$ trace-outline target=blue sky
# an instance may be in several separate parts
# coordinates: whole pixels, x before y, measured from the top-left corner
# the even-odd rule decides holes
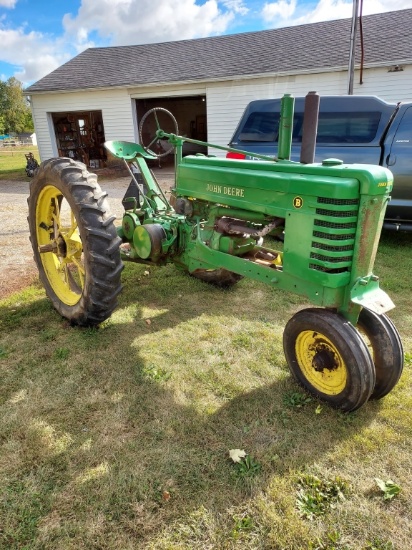
[[[352,17],[353,0],[188,0],[0,0],[0,80],[6,80],[13,75],[26,85],[35,82],[87,48],[92,47],[160,42],[268,29],[342,18]],[[397,0],[396,4],[391,0],[363,0],[363,14],[379,13],[396,9],[412,8],[412,0]]]

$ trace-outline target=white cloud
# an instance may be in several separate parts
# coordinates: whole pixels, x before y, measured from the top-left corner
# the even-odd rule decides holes
[[[352,0],[348,1],[342,0],[320,0],[314,10],[302,16],[296,20],[295,24],[313,23],[314,22],[332,20],[352,17],[353,9],[353,4]],[[366,15],[364,8],[362,13]],[[372,0],[373,4],[376,0]],[[376,10],[379,11],[386,11],[384,10]],[[379,4],[381,2],[375,2]]]
[[[245,15],[250,11],[248,7],[245,4],[244,0],[222,0],[222,4],[229,10],[231,10],[235,13],[237,13],[241,15]]]
[[[279,18],[284,19],[290,19],[295,12],[296,8],[297,0],[290,0],[290,3],[286,0],[281,0],[277,2],[265,3],[262,10],[262,15],[265,22],[270,23],[275,23]]]
[[[15,75],[19,80],[25,83],[38,79],[52,71],[64,62],[71,56],[66,53],[58,54],[59,48],[55,41],[51,42],[43,34],[34,32],[26,33],[23,28],[13,29],[4,29],[0,28],[0,40],[1,48],[0,59],[5,62],[17,67]]]
[[[269,2],[265,3],[261,11],[261,17],[266,25],[274,28],[292,25],[297,25],[352,17],[353,9],[353,0],[320,0],[313,9],[313,4],[308,4],[300,2],[296,0],[280,0],[276,2]],[[398,0],[395,7],[393,0],[369,0],[363,3],[363,15],[367,15],[384,12],[404,9],[412,7],[412,0]],[[308,9],[309,5],[312,9]]]
[[[181,0],[177,3],[173,3],[168,0],[96,0],[82,0],[78,13],[65,15],[62,22],[64,34],[56,39],[41,33],[29,32],[22,26],[18,28],[8,28],[4,25],[7,21],[4,16],[0,16],[0,60],[16,67],[15,76],[26,85],[41,78],[86,48],[98,45],[120,45],[150,43],[217,35],[224,33],[235,18],[245,15],[248,10],[244,0],[203,0],[202,5],[193,0]],[[0,5],[14,6],[16,0],[0,0]]]
[[[14,8],[17,2],[17,0],[0,0],[0,7],[10,8]]]
[[[67,34],[72,36],[81,43],[78,30],[82,29],[82,40],[85,30],[90,34],[96,32],[101,38],[110,39],[111,45],[119,45],[160,42],[201,37],[220,34],[226,31],[236,14],[245,14],[247,9],[242,0],[224,0],[220,3],[216,0],[206,0],[200,5],[193,0],[183,0],[173,3],[168,0],[98,0],[83,0],[77,15],[65,14],[63,24]]]

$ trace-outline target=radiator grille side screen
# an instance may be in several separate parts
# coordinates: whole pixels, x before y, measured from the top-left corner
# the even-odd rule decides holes
[[[309,264],[309,268],[315,270],[331,274],[335,274],[347,272],[351,271],[359,205],[359,199],[338,199],[323,197],[318,197],[316,202],[320,205],[316,210],[316,216],[314,222]]]

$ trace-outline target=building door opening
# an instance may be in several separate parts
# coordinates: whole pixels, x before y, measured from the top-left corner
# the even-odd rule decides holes
[[[59,157],[68,157],[83,162],[87,166],[93,168],[99,168],[105,166],[107,158],[106,152],[104,146],[105,139],[102,115],[101,111],[78,111],[74,112],[52,113],[52,117],[55,134],[58,153]]]
[[[177,122],[180,135],[190,138],[202,141],[207,141],[207,119],[206,100],[205,96],[189,96],[185,97],[170,98],[166,97],[142,99],[136,100],[137,123],[140,125],[140,121],[146,112],[155,107],[161,107],[171,112],[175,118]],[[183,148],[183,156],[199,153],[207,154],[207,147],[195,144],[188,143],[184,143]],[[173,163],[173,153],[162,159],[162,164]],[[146,143],[144,134],[142,140]],[[154,131],[149,128],[148,131]]]

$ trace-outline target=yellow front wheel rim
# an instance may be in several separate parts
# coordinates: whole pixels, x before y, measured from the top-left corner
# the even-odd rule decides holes
[[[347,384],[347,369],[344,361],[340,353],[333,343],[325,336],[318,332],[308,330],[300,333],[297,338],[295,347],[297,360],[300,368],[306,379],[316,390],[328,395],[336,395],[342,392],[345,388]]]
[[[78,226],[75,216],[60,190],[50,184],[43,188],[39,194],[36,207],[36,236],[41,261],[48,280],[54,292],[61,302],[69,306],[74,306],[80,299],[83,291],[85,280],[85,270],[83,262],[83,248]]]

